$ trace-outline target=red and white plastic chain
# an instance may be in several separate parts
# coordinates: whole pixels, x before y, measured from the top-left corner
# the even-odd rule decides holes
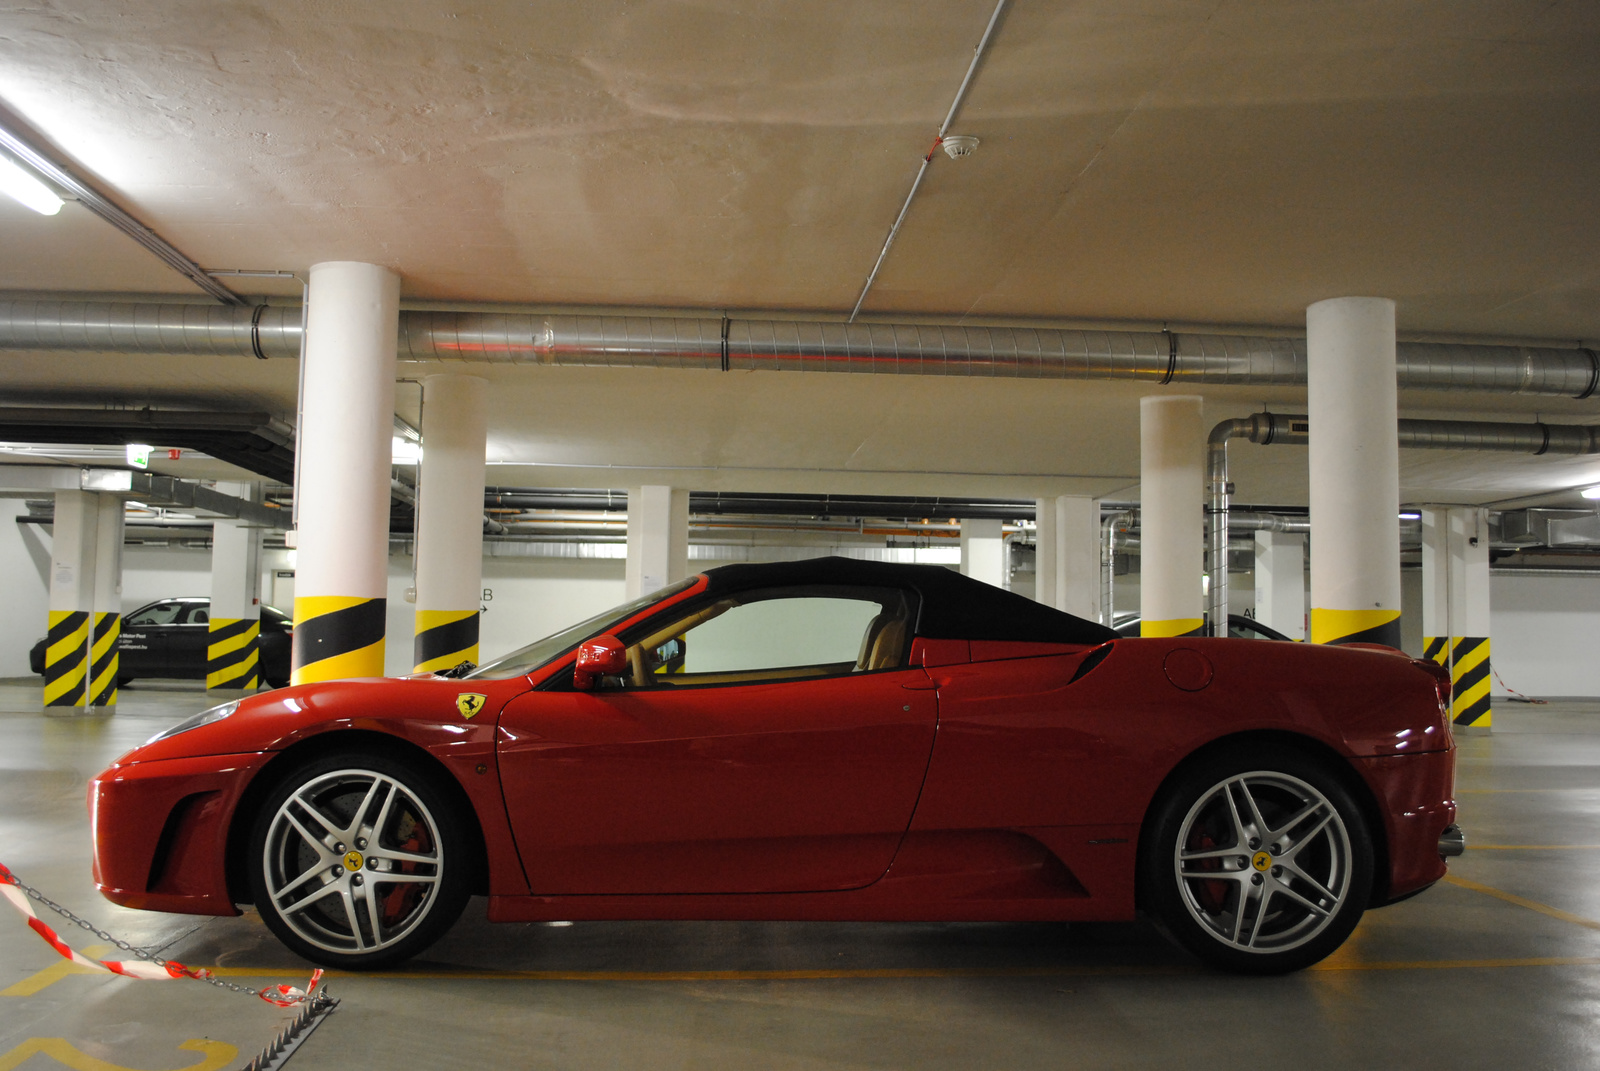
[[[1491,664],[1491,672],[1496,680],[1506,692],[1517,701],[1535,705],[1545,705],[1549,701],[1529,697],[1510,688]]]
[[[305,1002],[316,989],[324,973],[320,968],[314,971],[305,990],[283,984],[254,989],[222,980],[206,968],[191,968],[175,961],[165,960],[114,937],[20,881],[7,867],[0,863],[0,893],[28,919],[28,925],[64,958],[86,968],[146,980],[193,978],[226,989],[253,996],[281,1007],[291,1007]],[[74,950],[48,925],[41,920],[29,902],[31,898],[102,940],[134,955],[137,960],[105,961],[92,959]]]

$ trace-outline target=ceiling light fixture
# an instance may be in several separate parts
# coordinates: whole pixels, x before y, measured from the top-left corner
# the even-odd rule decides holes
[[[1581,492],[1582,497],[1589,500],[1600,500],[1600,485],[1596,485],[1585,489]]]
[[[57,214],[65,202],[41,181],[8,159],[0,156],[0,190],[23,205],[40,214],[49,216]]]

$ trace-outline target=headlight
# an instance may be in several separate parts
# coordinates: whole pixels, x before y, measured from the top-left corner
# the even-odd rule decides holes
[[[226,718],[234,713],[240,705],[241,700],[236,700],[205,710],[186,719],[150,738],[146,743],[153,743]]]

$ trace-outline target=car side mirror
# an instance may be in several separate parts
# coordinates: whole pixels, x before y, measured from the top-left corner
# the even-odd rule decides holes
[[[574,669],[573,685],[576,689],[586,691],[594,690],[598,677],[622,674],[627,668],[627,657],[625,647],[615,635],[605,634],[585,642],[579,646]]]

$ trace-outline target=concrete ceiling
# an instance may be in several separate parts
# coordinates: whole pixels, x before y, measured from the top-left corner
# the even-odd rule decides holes
[[[849,311],[993,8],[990,0],[385,3],[58,0],[0,11],[0,107],[203,266],[297,270],[327,259],[371,260],[399,271],[408,303],[775,310],[830,317]],[[1302,326],[1308,302],[1351,293],[1394,297],[1402,332],[1593,343],[1600,335],[1600,9],[1592,0],[1405,3],[1013,0],[954,129],[983,139],[970,159],[937,158],[865,308],[876,317]],[[495,379],[493,482],[612,487],[647,478],[717,489],[1021,494],[1051,490],[1136,495],[1137,397],[1151,385],[889,380],[885,377],[472,368]],[[293,363],[13,354],[0,356],[0,386],[12,400],[266,408],[293,419]],[[0,202],[0,290],[194,295],[184,279],[74,203],[49,219]],[[1600,464],[1408,453],[1407,496],[1482,501],[1600,480]],[[1406,411],[1600,420],[1600,402],[1408,394]],[[1251,500],[1304,501],[1304,451],[1240,448],[1240,496]],[[1304,404],[1296,392],[1207,391],[1208,419]],[[296,286],[253,282],[248,289],[297,297]]]

